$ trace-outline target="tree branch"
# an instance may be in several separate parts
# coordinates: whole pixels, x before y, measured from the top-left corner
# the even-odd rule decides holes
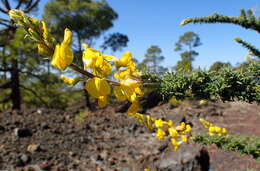
[[[25,1],[23,0],[19,0],[19,2],[18,2],[16,7],[15,8],[15,9],[19,9],[23,3]]]
[[[0,72],[6,72],[11,71],[11,68],[0,68]]]
[[[12,81],[10,81],[5,83],[1,85],[0,84],[0,89],[5,89],[10,88],[12,83],[10,82]]]
[[[41,80],[41,75],[37,75],[30,72],[20,70],[19,72],[23,73],[21,74],[26,74],[34,77],[40,80]]]
[[[7,11],[11,10],[11,8],[8,0],[2,0],[2,1],[4,5],[7,10]]]
[[[47,107],[49,107],[48,103],[47,105],[47,102],[44,101],[36,92],[37,91],[33,91],[35,90],[29,88],[22,85],[20,85],[20,87],[26,90],[31,92],[34,96],[38,98],[41,102],[42,103]]]
[[[249,43],[248,43],[244,41],[239,38],[235,38],[235,41],[245,47],[250,51],[256,56],[259,58],[260,58],[260,51],[255,47]]]
[[[3,13],[7,14],[8,12],[9,11],[5,10],[0,7],[0,11]]]
[[[40,1],[41,0],[37,0],[32,4],[28,5],[26,9],[23,11],[26,13],[30,12],[31,10],[37,6]]]
[[[11,27],[11,25],[5,23],[0,21],[0,25],[3,25],[7,27]]]
[[[260,24],[258,21],[251,19],[250,19],[243,17],[234,17],[226,16],[218,14],[213,14],[213,15],[205,17],[192,18],[188,18],[182,21],[181,24],[181,25],[185,25],[189,23],[200,23],[198,24],[205,23],[227,23],[232,24],[239,25],[247,29],[252,29],[260,33]]]

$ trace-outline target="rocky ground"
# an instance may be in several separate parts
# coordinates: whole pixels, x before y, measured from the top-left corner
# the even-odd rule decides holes
[[[0,170],[75,170],[104,171],[141,171],[145,168],[149,168],[153,171],[158,170],[195,171],[199,170],[222,171],[245,171],[250,169],[256,171],[260,170],[260,162],[247,155],[241,155],[234,152],[226,152],[214,146],[203,147],[199,145],[192,143],[185,145],[177,152],[173,152],[167,142],[159,141],[154,137],[154,133],[150,132],[135,120],[129,117],[124,113],[115,112],[114,108],[110,107],[92,112],[84,111],[80,104],[68,109],[67,111],[44,109],[25,109],[19,112],[9,110],[0,114]],[[184,119],[193,123],[195,132],[203,130],[198,122],[198,118],[202,117],[221,126],[226,127],[230,133],[235,134],[255,136],[260,136],[260,105],[236,102],[230,103],[211,103],[203,105],[199,105],[193,102],[186,102],[174,108],[167,104],[161,104],[145,112],[155,117],[159,117],[167,119],[173,119],[176,123]],[[87,117],[83,120],[75,117],[81,112]]]

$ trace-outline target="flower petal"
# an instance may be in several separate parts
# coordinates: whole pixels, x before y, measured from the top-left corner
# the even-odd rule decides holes
[[[123,101],[127,99],[126,96],[125,96],[123,91],[120,86],[115,86],[114,89],[114,94],[118,100],[119,99],[121,101]]]
[[[98,101],[99,108],[100,107],[102,108],[106,106],[107,102],[107,96],[99,96]]]

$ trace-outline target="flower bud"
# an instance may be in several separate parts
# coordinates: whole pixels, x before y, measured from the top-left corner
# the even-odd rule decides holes
[[[22,20],[23,20],[24,17],[24,13],[22,11],[18,10],[10,10],[9,13],[10,19],[15,21],[16,22]]]
[[[67,27],[64,32],[64,38],[63,43],[69,45],[71,44],[72,40],[72,33]]]
[[[35,31],[31,28],[29,28],[28,31],[34,40],[39,41],[40,39],[40,35]]]
[[[72,86],[76,85],[80,80],[80,77],[72,78],[67,77],[63,75],[61,75],[60,78],[67,84],[71,86]]]
[[[50,35],[47,27],[45,22],[43,21],[41,22],[42,24],[43,36],[45,40],[48,40]]]
[[[51,56],[51,53],[45,45],[41,44],[37,44],[38,50],[38,52],[42,54],[47,56]]]

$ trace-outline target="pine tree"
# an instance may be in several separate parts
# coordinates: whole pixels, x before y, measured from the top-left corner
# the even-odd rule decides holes
[[[192,69],[192,62],[198,54],[194,49],[202,44],[199,37],[196,33],[192,32],[186,32],[179,38],[180,39],[176,42],[174,51],[181,51],[180,57],[181,55],[181,60],[177,62],[176,68],[175,66],[176,71],[181,71],[190,72]]]
[[[2,1],[2,7],[4,8],[0,7],[0,12],[7,17],[0,18],[0,26],[1,24],[0,32],[1,40],[0,47],[2,52],[1,57],[1,62],[0,73],[5,80],[0,86],[0,89],[7,90],[8,88],[11,92],[2,99],[1,98],[1,103],[5,103],[11,101],[13,109],[20,109],[21,105],[21,95],[20,86],[21,88],[20,77],[21,72],[20,68],[19,59],[20,55],[22,55],[21,51],[16,51],[18,50],[12,47],[11,42],[14,38],[16,34],[17,28],[11,20],[5,18],[8,17],[8,11],[12,9],[18,9],[23,11],[27,13],[31,12],[36,9],[38,4],[41,0],[29,0],[31,1],[18,0],[11,4],[8,0]]]
[[[147,50],[145,55],[145,59],[143,61],[140,65],[141,66],[146,67],[146,69],[150,72],[152,72],[160,75],[168,70],[162,66],[160,66],[160,63],[164,60],[164,56],[161,55],[162,51],[160,47],[156,45],[151,45]]]

